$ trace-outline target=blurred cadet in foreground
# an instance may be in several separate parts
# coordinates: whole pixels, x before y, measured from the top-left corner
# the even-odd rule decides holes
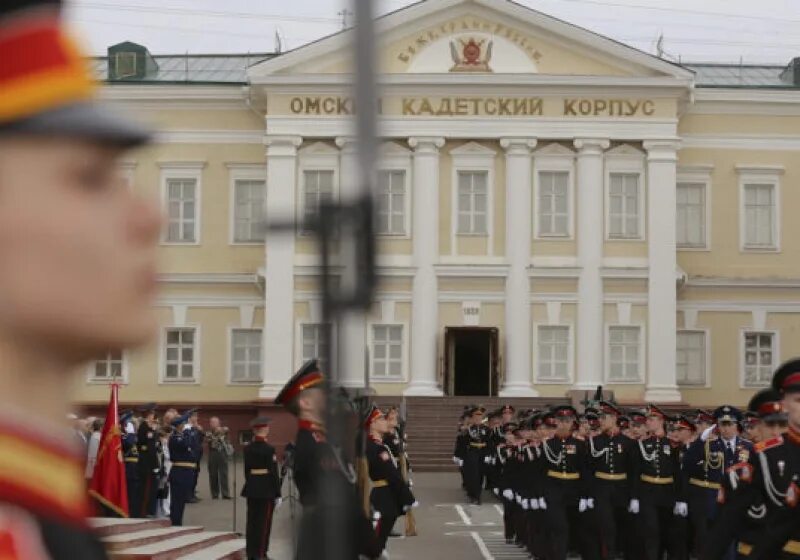
[[[117,178],[115,160],[124,150],[146,141],[147,133],[134,124],[123,121],[93,101],[94,85],[87,73],[84,57],[62,31],[58,2],[8,0],[0,4],[0,248],[0,420],[0,558],[9,559],[47,558],[92,560],[106,558],[106,553],[89,531],[86,519],[87,507],[83,460],[63,424],[70,403],[69,377],[86,362],[111,349],[136,346],[149,340],[157,325],[151,305],[155,290],[155,249],[160,226],[158,207],[137,199]]]

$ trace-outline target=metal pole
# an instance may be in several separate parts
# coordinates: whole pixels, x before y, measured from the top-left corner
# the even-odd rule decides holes
[[[233,489],[232,500],[233,508],[232,522],[233,524],[232,531],[235,535],[237,532],[237,501],[238,497],[237,488],[237,475],[236,452],[235,448],[232,456],[233,470]]]

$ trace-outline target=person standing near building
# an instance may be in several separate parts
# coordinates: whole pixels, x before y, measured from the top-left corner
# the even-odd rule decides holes
[[[63,429],[72,398],[71,387],[86,363],[109,350],[141,346],[150,340],[156,328],[154,304],[156,245],[161,225],[158,205],[140,200],[137,194],[120,186],[115,161],[126,149],[146,141],[147,133],[96,102],[94,84],[83,55],[62,27],[59,1],[15,0],[0,3],[0,228],[0,476],[0,541],[4,560],[43,558],[50,560],[106,560],[106,551],[88,526],[84,463],[86,456]]]
[[[138,451],[136,441],[136,430],[133,421],[133,411],[129,410],[120,413],[120,423],[123,458],[125,463],[126,481],[129,509],[133,509],[141,501],[140,494],[138,472]]]
[[[197,444],[195,451],[194,461],[197,465],[192,487],[191,496],[188,503],[197,503],[200,499],[197,492],[197,485],[199,478],[203,453],[203,442],[205,437],[205,433],[202,428],[199,421],[199,409],[192,409],[187,412],[190,416],[188,425]]]
[[[185,507],[192,495],[197,466],[196,462],[198,441],[189,423],[190,413],[185,413],[171,420],[173,431],[169,438],[168,448],[170,459],[172,463],[169,474],[170,494],[170,519],[173,526],[182,526]]]
[[[152,517],[156,516],[157,495],[160,469],[158,453],[159,443],[159,430],[156,418],[156,403],[148,403],[141,408],[143,415],[137,432],[138,462],[139,476],[141,491],[141,502],[136,511],[136,517]]]
[[[483,423],[484,407],[474,406],[467,411],[467,416],[469,420],[469,426],[466,431],[463,464],[464,479],[467,496],[472,504],[480,505],[485,471],[485,458],[488,452],[489,430]]]
[[[281,481],[275,449],[268,442],[270,418],[261,416],[250,422],[253,433],[253,439],[244,449],[244,468],[245,482],[240,495],[247,499],[246,552],[248,560],[263,560],[268,554],[274,509],[281,504]],[[213,430],[214,424],[213,417],[210,422]],[[219,429],[218,418],[216,424]]]
[[[223,499],[230,499],[228,476],[228,458],[233,455],[233,447],[229,440],[229,427],[222,426],[219,418],[215,416],[209,419],[209,429],[205,434],[205,439],[208,443],[209,454],[208,462],[209,482],[212,499],[218,499],[221,495]]]
[[[87,450],[87,456],[85,473],[85,477],[87,481],[87,487],[92,478],[99,448],[102,429],[104,424],[103,419],[95,418],[92,423],[91,428],[91,436],[90,434]]]

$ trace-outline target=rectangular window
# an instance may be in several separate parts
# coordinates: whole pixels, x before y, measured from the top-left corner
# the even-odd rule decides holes
[[[406,234],[405,217],[406,194],[405,177],[405,171],[399,170],[379,171],[378,176],[377,219],[376,229],[378,234],[389,235],[402,235]]]
[[[744,184],[744,245],[748,248],[774,248],[776,244],[775,233],[775,223],[776,201],[774,184]]]
[[[458,216],[457,220],[458,234],[477,235],[487,235],[488,199],[488,171],[458,171],[458,199],[457,206]]]
[[[706,334],[702,331],[678,331],[677,337],[676,376],[678,385],[706,385]]]
[[[775,337],[774,333],[762,332],[745,332],[744,337],[744,387],[764,387],[770,384],[775,366]]]
[[[168,225],[166,241],[172,243],[195,243],[197,239],[197,180],[188,178],[166,180],[167,187]]]
[[[539,185],[537,205],[538,209],[538,232],[540,236],[554,236],[563,237],[569,235],[569,218],[568,205],[569,173],[565,171],[554,172],[544,171],[539,173]]]
[[[120,350],[111,350],[101,358],[95,361],[92,373],[93,378],[99,380],[122,380],[123,374],[123,352]]]
[[[542,382],[569,382],[569,327],[563,326],[539,326],[537,333],[537,379]]]
[[[372,352],[372,375],[379,378],[384,377],[401,378],[403,370],[403,327],[399,325],[373,325]]]
[[[683,182],[677,184],[676,196],[677,200],[676,219],[676,240],[678,247],[698,248],[697,247],[706,247],[706,183]]]
[[[608,218],[609,228],[608,238],[619,239],[634,239],[640,237],[640,210],[639,173],[611,173],[609,189],[609,214]]]
[[[621,382],[640,381],[640,327],[622,327],[617,326],[609,328],[609,382]]]
[[[164,380],[169,381],[190,381],[195,379],[196,351],[196,328],[167,328],[166,333],[165,358],[165,365]]]
[[[304,192],[303,223],[308,224],[316,217],[322,204],[332,202],[334,193],[333,188],[334,174],[334,170],[304,170]],[[308,228],[304,225],[304,232],[308,232]]]
[[[329,345],[328,347],[330,326],[326,324],[304,324],[302,327],[302,361],[305,362],[311,359],[318,359],[322,372],[327,371],[327,367],[330,357]]]
[[[231,334],[231,382],[261,382],[262,343],[262,329],[232,329]]]
[[[234,184],[234,242],[241,243],[255,243],[264,241],[264,234],[262,230],[265,213],[265,180],[237,179]]]

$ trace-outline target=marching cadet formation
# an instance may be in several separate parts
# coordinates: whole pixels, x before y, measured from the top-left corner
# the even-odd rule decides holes
[[[691,415],[670,415],[656,404],[624,413],[616,404],[603,400],[600,390],[581,416],[572,406],[515,412],[511,406],[488,412],[480,406],[468,406],[462,416],[453,459],[460,469],[467,500],[479,505],[484,484],[503,502],[505,542],[526,549],[532,559],[563,560],[571,553],[585,560],[615,559],[634,560],[731,560],[738,559],[781,560],[800,557],[800,381],[800,360],[791,360],[774,373],[772,387],[755,394],[745,413],[727,404],[713,411],[697,410]]]

